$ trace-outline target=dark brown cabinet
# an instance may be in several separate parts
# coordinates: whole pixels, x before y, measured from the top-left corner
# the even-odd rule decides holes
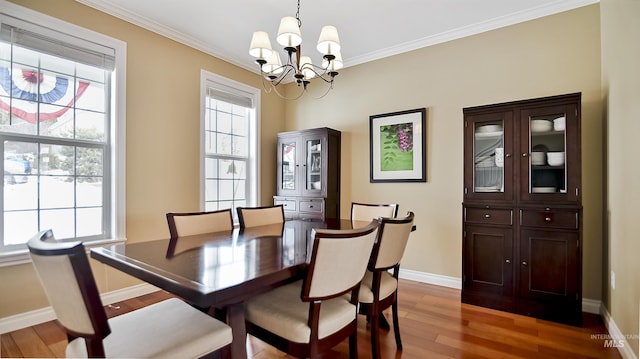
[[[468,108],[464,108],[464,169],[462,301],[468,303],[570,324],[581,325],[581,287],[581,230],[582,226],[580,116],[581,97],[579,93]]]
[[[340,218],[340,163],[341,135],[340,131],[328,128],[319,128],[306,130],[278,133],[277,194],[274,198],[274,204],[283,204],[285,212],[285,217],[289,219],[315,219]]]

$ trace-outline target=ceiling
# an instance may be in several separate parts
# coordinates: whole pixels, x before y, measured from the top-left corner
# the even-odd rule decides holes
[[[404,52],[565,11],[596,3],[600,0],[323,0],[301,0],[300,8],[301,30],[303,39],[302,52],[312,57],[314,63],[319,64],[321,57],[315,47],[322,25],[333,25],[338,28],[345,67],[359,64]],[[274,49],[282,49],[275,40],[280,20],[284,16],[296,16],[297,0],[84,0],[75,0],[84,4],[155,32],[249,70],[257,72],[258,68],[248,51],[252,33],[257,30],[268,31]]]

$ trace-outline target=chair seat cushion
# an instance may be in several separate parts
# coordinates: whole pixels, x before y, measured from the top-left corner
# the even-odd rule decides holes
[[[179,299],[173,298],[109,319],[109,324],[113,332],[103,340],[106,357],[119,358],[197,358],[230,344],[232,340],[231,328],[225,324],[193,308]],[[67,347],[66,356],[75,358],[87,356],[84,338],[79,338],[70,342]]]
[[[359,303],[373,303],[374,298],[372,288],[373,273],[371,271],[367,270],[363,279],[361,285],[359,292]],[[379,297],[381,300],[387,297],[395,292],[398,284],[397,279],[392,276],[389,272],[383,271],[381,276],[380,293]]]
[[[309,343],[311,331],[308,325],[309,303],[301,301],[302,281],[298,281],[291,284],[280,287],[252,299],[245,304],[245,319],[254,324],[292,342],[301,343]],[[356,306],[351,304],[345,295],[334,299],[322,301],[319,321],[318,336],[320,340],[343,328],[356,319]]]

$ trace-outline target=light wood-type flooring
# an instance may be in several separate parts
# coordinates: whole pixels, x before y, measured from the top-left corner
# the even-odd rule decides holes
[[[396,351],[394,338],[392,330],[381,332],[382,358],[422,359],[427,358],[563,358],[622,358],[616,348],[605,348],[603,339],[596,339],[593,335],[608,334],[598,315],[585,314],[583,327],[579,328],[460,303],[460,290],[401,280],[399,292],[399,313],[404,351]],[[1,335],[1,358],[40,358],[63,357],[67,340],[64,332],[55,320]],[[111,317],[147,305],[172,296],[164,292],[157,292],[108,306],[107,311]],[[249,357],[259,359],[282,358],[287,356],[253,337],[249,337],[247,344]],[[369,333],[365,318],[361,315],[358,320],[358,351],[361,358],[371,358]],[[346,341],[337,346],[328,357],[348,357],[348,345]]]

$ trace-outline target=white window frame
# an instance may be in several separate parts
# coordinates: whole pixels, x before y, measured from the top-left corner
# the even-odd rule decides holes
[[[260,148],[260,122],[261,90],[231,79],[209,72],[205,70],[201,70],[200,85],[201,83],[200,96],[200,193],[200,210],[204,212],[206,195],[205,190],[205,160],[206,156],[205,147],[206,143],[205,136],[205,130],[207,91],[208,87],[215,87],[219,85],[227,90],[232,90],[235,94],[252,98],[254,106],[254,117],[249,120],[249,157],[247,165],[247,206],[257,206],[259,201],[260,195],[260,155],[258,148]],[[234,217],[236,212],[234,207],[232,210]]]
[[[115,52],[115,73],[112,79],[112,95],[111,112],[112,116],[110,130],[111,167],[110,190],[110,227],[112,238],[90,241],[85,243],[87,248],[126,241],[125,213],[126,203],[126,171],[126,70],[126,43],[122,41],[64,21],[23,7],[4,0],[0,0],[0,13],[45,27],[78,38],[113,48]],[[0,253],[0,267],[31,262],[26,246],[24,249]]]

